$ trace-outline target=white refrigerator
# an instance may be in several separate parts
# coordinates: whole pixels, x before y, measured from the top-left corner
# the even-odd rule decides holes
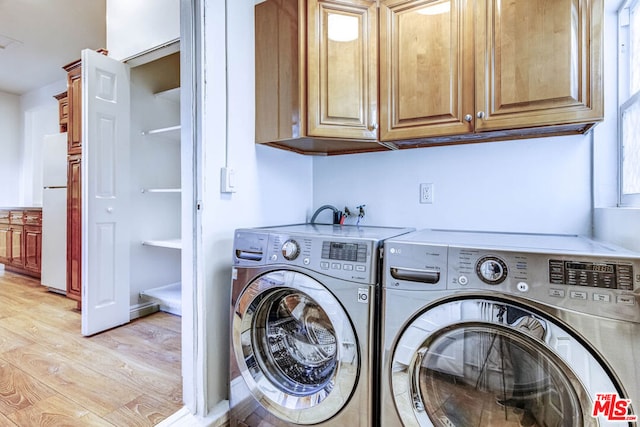
[[[67,224],[67,133],[44,135],[42,156],[43,160],[43,196],[42,221],[41,285],[48,287],[52,292],[66,293],[66,273],[67,253],[66,246],[67,238],[66,234]]]

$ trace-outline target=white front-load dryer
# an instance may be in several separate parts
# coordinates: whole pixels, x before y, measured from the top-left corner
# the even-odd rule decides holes
[[[548,426],[567,427],[635,425],[640,404],[640,311],[638,296],[640,285],[640,255],[575,236],[425,230],[386,240],[382,297],[381,358],[381,426]]]
[[[230,426],[352,426],[371,427],[375,422],[374,409],[376,366],[375,352],[376,304],[379,281],[379,252],[384,239],[411,231],[407,229],[310,224],[237,230],[235,234],[231,305],[230,389]]]

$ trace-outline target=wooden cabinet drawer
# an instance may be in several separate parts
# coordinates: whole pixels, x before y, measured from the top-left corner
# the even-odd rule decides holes
[[[24,211],[10,211],[9,218],[11,224],[23,224],[24,218]]]
[[[0,223],[9,223],[9,211],[5,210],[0,210]]]
[[[24,224],[27,225],[33,225],[40,226],[42,222],[42,212],[38,210],[28,210],[30,211],[25,211],[24,216]]]

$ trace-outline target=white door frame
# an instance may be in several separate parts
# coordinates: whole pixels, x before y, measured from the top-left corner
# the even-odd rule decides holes
[[[204,271],[200,267],[203,252],[201,218],[202,183],[202,126],[204,106],[204,0],[180,0],[181,40],[180,58],[181,68],[181,175],[182,197],[182,316],[182,355],[183,401],[189,412],[200,417],[207,417],[207,367],[205,315],[204,280]]]

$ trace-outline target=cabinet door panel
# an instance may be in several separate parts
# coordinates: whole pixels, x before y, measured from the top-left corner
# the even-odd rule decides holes
[[[11,250],[10,252],[11,246],[11,232],[8,224],[0,224],[0,263],[8,263],[10,258]]]
[[[81,88],[82,84],[81,77],[81,70],[79,67],[72,70],[68,73],[68,122],[67,126],[68,132],[68,150],[69,154],[77,154],[81,153],[82,145],[82,131],[81,127],[82,123],[82,97]]]
[[[602,15],[602,0],[483,0],[478,2],[477,73],[476,95],[477,109],[484,117],[476,123],[476,130],[486,130],[569,123],[602,118],[602,113],[601,29]]]
[[[82,162],[81,155],[75,155],[68,158],[67,219],[67,296],[71,298],[79,301],[81,296],[81,251],[82,247],[81,200],[82,189],[81,174]]]
[[[315,1],[308,2],[308,132],[310,136],[323,137],[335,137],[361,139],[376,139],[377,135],[376,123],[377,105],[377,24],[376,3],[372,1],[355,0],[351,2]]]
[[[255,16],[256,74],[256,141],[262,143],[301,137],[306,131],[306,120],[300,118],[305,112],[304,96],[304,62],[303,58],[306,51],[299,40],[307,40],[299,35],[299,20],[306,17],[304,2],[299,1],[268,1],[257,4]]]
[[[388,0],[381,3],[380,17],[380,50],[381,54],[380,83],[380,110],[381,140],[392,140],[467,133],[473,131],[473,123],[464,119],[465,115],[472,115],[474,111],[473,96],[473,52],[472,31],[473,7],[462,0],[450,0],[429,2]]]
[[[41,269],[41,231],[40,227],[27,226],[25,229],[25,246],[24,250],[25,254],[25,268],[39,274]]]
[[[18,267],[22,267],[24,266],[23,239],[23,227],[21,226],[12,225],[10,230],[11,236],[10,238],[11,242],[11,265]]]

